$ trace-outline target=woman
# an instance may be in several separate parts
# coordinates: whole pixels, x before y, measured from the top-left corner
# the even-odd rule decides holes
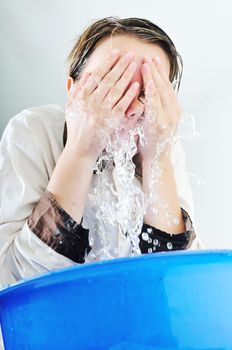
[[[200,243],[192,225],[193,209],[190,185],[185,170],[185,157],[176,133],[181,114],[181,110],[172,84],[181,83],[181,60],[172,41],[162,29],[147,20],[136,18],[121,19],[109,17],[98,21],[92,25],[79,37],[69,57],[70,67],[67,81],[68,101],[65,112],[60,107],[53,105],[31,108],[20,113],[9,122],[1,141],[1,163],[0,260],[0,280],[2,286],[36,274],[80,263],[153,252],[200,248]],[[129,170],[123,180],[122,175],[129,166]]]

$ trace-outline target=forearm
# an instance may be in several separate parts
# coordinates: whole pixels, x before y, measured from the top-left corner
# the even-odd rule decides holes
[[[91,182],[93,174],[93,170],[91,166],[94,162],[92,160],[85,157],[78,156],[78,154],[71,149],[65,148],[60,157],[57,163],[47,187],[47,190],[52,193],[57,201],[70,216],[78,223],[80,223],[82,218],[85,205]]]
[[[151,189],[149,185],[151,180],[152,166],[152,160],[143,160],[142,164],[143,170],[143,191],[148,197],[152,189],[154,195],[156,196],[157,200],[150,202],[147,208],[146,213],[144,217],[144,223],[148,224],[161,230],[170,233],[179,233],[185,231],[185,226],[178,198],[175,179],[171,162],[170,156],[163,153],[160,158],[157,164],[161,171],[161,175],[158,179],[156,176],[157,181],[155,182],[155,186]],[[154,214],[153,208],[155,208],[155,212]]]

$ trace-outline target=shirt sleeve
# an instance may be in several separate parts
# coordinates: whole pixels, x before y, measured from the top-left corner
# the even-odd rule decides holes
[[[139,237],[140,241],[139,245],[140,247],[141,253],[151,253],[164,251],[181,250],[187,249],[191,246],[193,241],[196,237],[196,234],[193,228],[193,225],[189,215],[183,208],[181,208],[182,214],[184,221],[186,230],[182,233],[177,234],[173,234],[165,232],[147,224],[143,223],[141,235],[140,233]]]
[[[57,252],[78,263],[85,263],[85,256],[90,252],[91,248],[89,244],[89,230],[84,228],[81,223],[79,224],[59,205],[52,193],[46,190],[34,209],[28,220],[28,225],[31,230],[45,243]]]
[[[38,114],[34,116],[24,116],[28,113],[32,113],[27,111],[14,118],[8,123],[1,140],[0,147],[0,288],[13,283],[21,279],[29,278],[35,275],[54,270],[74,265],[77,263],[64,255],[59,253],[59,248],[57,251],[47,244],[34,233],[29,226],[28,221],[29,218],[40,199],[43,195],[49,180],[49,174],[52,170],[55,164],[51,150],[53,146],[49,144],[49,138],[46,134],[47,130],[39,121]],[[35,219],[36,219],[35,212],[30,221],[30,225],[38,229]],[[42,149],[41,144],[46,145],[46,149]]]
[[[182,145],[181,141],[178,137],[172,149],[172,161],[176,183],[178,197],[180,206],[182,209],[182,213],[184,220],[187,220],[186,223],[189,228],[190,222],[192,226],[194,234],[192,235],[191,244],[187,245],[185,249],[194,250],[199,250],[204,249],[204,245],[200,239],[199,234],[196,223],[193,199],[192,190],[187,170],[186,169],[186,157]],[[184,218],[187,217],[187,219]],[[185,229],[188,230],[188,228]]]

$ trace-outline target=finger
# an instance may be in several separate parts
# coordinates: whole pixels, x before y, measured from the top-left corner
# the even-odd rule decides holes
[[[74,85],[76,82],[76,86],[79,88],[80,88],[84,85],[91,73],[87,71],[83,71],[80,76],[80,79],[75,82],[74,81]]]
[[[157,99],[158,98],[156,88],[154,83],[152,74],[151,67],[148,63],[144,63],[142,66],[142,74],[144,87],[145,93],[145,113],[150,121],[154,119],[155,109],[156,106],[155,101],[155,95]]]
[[[79,93],[82,87],[85,83],[90,75],[90,73],[86,71],[83,71],[81,75],[79,80],[73,82],[68,94],[69,98],[71,99],[75,99],[77,95],[77,93]]]
[[[106,96],[109,92],[109,91],[115,84],[120,78],[127,68],[128,66],[132,61],[134,57],[134,53],[130,51],[120,59],[115,65],[110,72],[107,73],[104,78],[99,85],[95,92],[97,95],[99,100],[102,101]]]
[[[154,82],[156,86],[158,82],[159,86],[160,85],[164,84],[165,82],[159,72],[157,68],[158,63],[155,63],[159,61],[157,59],[155,62],[155,60],[148,56],[145,56],[144,61],[144,62],[149,64],[151,68],[153,77],[155,73],[156,82],[155,80]],[[155,72],[152,71],[155,69]]]
[[[160,97],[162,101],[162,105],[164,109],[165,109],[167,113],[170,113],[170,115],[175,115],[175,111],[178,106],[177,96],[172,85],[172,84],[169,79],[167,73],[162,65],[161,61],[160,61],[159,57],[156,57],[156,59],[154,59],[152,64],[153,68],[153,73],[157,72],[157,76],[158,74],[162,80],[164,84],[162,89],[158,90],[159,92]],[[177,113],[180,114],[180,112]]]
[[[120,50],[116,48],[109,54],[105,62],[104,61],[104,65],[102,64],[97,68],[93,71],[87,80],[86,84],[83,87],[85,96],[86,95],[88,95],[92,93],[96,88],[103,78],[111,69],[114,65],[118,58],[120,53]]]
[[[155,65],[161,77],[166,85],[168,93],[171,95],[169,96],[176,96],[176,93],[172,82],[170,81],[169,76],[164,67],[164,65],[162,65],[162,63],[159,57],[157,55],[156,58],[152,60],[154,65]]]
[[[152,73],[154,79],[155,87],[156,85],[157,89],[160,89],[164,87],[166,82],[164,81],[157,68],[157,66],[155,62],[158,62],[158,60],[154,61],[155,60],[148,56],[145,56],[144,58],[144,62],[148,63],[150,65]]]
[[[148,63],[144,63],[142,66],[142,74],[144,89],[146,89],[146,87],[149,81],[153,80],[151,69],[150,65]]]
[[[105,106],[110,108],[111,109],[114,107],[123,95],[131,80],[134,75],[137,68],[137,63],[133,61],[129,65],[126,69],[121,77],[117,82],[109,91],[104,100],[102,101]]]
[[[134,82],[130,87],[125,94],[122,99],[120,99],[118,103],[115,106],[112,111],[118,121],[119,124],[125,116],[125,113],[128,108],[133,100],[136,96],[139,90],[140,86],[139,82]]]
[[[155,100],[158,98],[156,94],[155,96],[155,86],[153,81],[152,79],[148,81],[147,81],[145,85],[145,114],[148,119],[148,122],[152,122],[156,121],[157,115],[157,104]]]
[[[146,56],[145,58],[145,62],[147,62],[151,65],[152,75],[158,92],[159,92],[162,102],[164,106],[168,106],[170,102],[172,97],[175,96],[175,92],[171,83],[168,75],[162,64],[160,59],[158,55],[153,59],[149,58],[151,57]]]
[[[160,75],[164,82],[168,85],[172,84],[171,83],[169,79],[169,77],[166,71],[163,66],[160,58],[158,57],[160,56],[156,56],[156,57],[152,59],[153,64],[154,64],[158,71]]]
[[[142,66],[142,73],[143,81],[145,92],[145,114],[148,118],[148,122],[152,122],[156,121],[161,108],[161,103],[160,98],[155,85],[152,74],[151,67],[148,63],[144,63]]]

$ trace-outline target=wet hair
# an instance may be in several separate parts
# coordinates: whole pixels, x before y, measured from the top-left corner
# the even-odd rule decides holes
[[[96,47],[97,44],[104,39],[113,35],[130,35],[142,40],[145,42],[157,45],[164,50],[168,57],[170,62],[170,72],[169,79],[173,84],[177,91],[179,90],[183,67],[183,62],[181,57],[177,51],[174,44],[168,35],[159,27],[157,25],[146,19],[136,18],[127,18],[121,19],[117,17],[106,17],[95,22],[91,25],[77,38],[74,46],[69,55],[67,60],[69,65],[68,75],[74,79],[74,81],[78,80],[87,60]]]

